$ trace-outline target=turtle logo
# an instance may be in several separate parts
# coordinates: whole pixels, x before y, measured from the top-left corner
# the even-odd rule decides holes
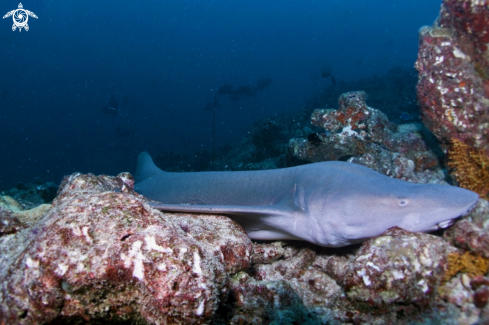
[[[23,27],[27,32],[29,29],[29,27],[27,23],[28,21],[28,16],[30,16],[37,19],[39,17],[32,12],[24,9],[22,3],[19,3],[18,8],[9,12],[3,16],[3,19],[7,18],[11,16],[13,17],[13,21],[12,30],[14,31],[18,28],[20,33]]]

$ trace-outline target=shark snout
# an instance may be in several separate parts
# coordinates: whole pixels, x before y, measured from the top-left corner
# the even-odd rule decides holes
[[[441,229],[444,229],[454,224],[455,219],[467,214],[476,204],[479,198],[478,194],[472,191],[453,186],[442,186],[442,189],[437,191],[438,200],[440,204],[434,211],[433,215],[427,217],[432,220],[432,224],[427,226],[433,229],[424,231],[429,231]]]
[[[463,215],[470,211],[476,204],[479,198],[478,194],[472,191],[465,189],[457,187],[450,186],[447,190],[445,198],[445,204],[447,209],[451,210],[452,217],[458,217]]]

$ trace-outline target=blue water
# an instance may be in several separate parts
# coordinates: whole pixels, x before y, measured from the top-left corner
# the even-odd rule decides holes
[[[203,107],[212,102],[218,87],[224,84],[253,87],[260,78],[272,78],[272,84],[252,96],[241,96],[234,100],[227,96],[220,96],[220,105],[216,111],[216,144],[233,143],[243,138],[254,122],[267,116],[301,109],[312,94],[330,84],[330,78],[321,78],[321,69],[329,68],[337,81],[348,81],[384,73],[395,67],[412,68],[417,55],[417,30],[424,25],[431,25],[438,15],[441,0],[379,0],[361,1],[351,0],[295,1],[287,0],[207,1],[51,0],[23,1],[24,9],[33,11],[39,18],[28,18],[29,31],[12,31],[12,17],[0,20],[0,189],[6,189],[21,181],[28,182],[38,176],[44,181],[59,182],[62,176],[76,171],[113,174],[125,171],[134,172],[137,154],[144,150],[154,153],[164,150],[182,150],[191,151],[201,148],[211,149],[211,133],[212,113]],[[17,1],[0,1],[2,15],[18,7]],[[116,101],[116,117],[102,111]]]

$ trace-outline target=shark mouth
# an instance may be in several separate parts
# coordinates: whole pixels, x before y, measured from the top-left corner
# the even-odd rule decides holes
[[[444,229],[454,224],[455,220],[453,219],[449,219],[451,220],[448,220],[441,222],[437,224],[438,229]]]

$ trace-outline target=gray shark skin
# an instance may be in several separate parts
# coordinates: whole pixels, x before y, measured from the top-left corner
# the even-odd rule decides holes
[[[325,247],[340,247],[363,241],[381,234],[389,228],[395,226],[414,232],[427,232],[450,226],[454,219],[466,213],[478,201],[478,194],[455,186],[428,184],[415,184],[391,178],[363,166],[339,161],[323,162],[282,169],[253,171],[170,173],[156,167],[147,152],[139,154],[135,190],[146,197],[161,202],[152,206],[163,211],[220,214],[228,216],[240,224],[252,240],[303,240]]]

